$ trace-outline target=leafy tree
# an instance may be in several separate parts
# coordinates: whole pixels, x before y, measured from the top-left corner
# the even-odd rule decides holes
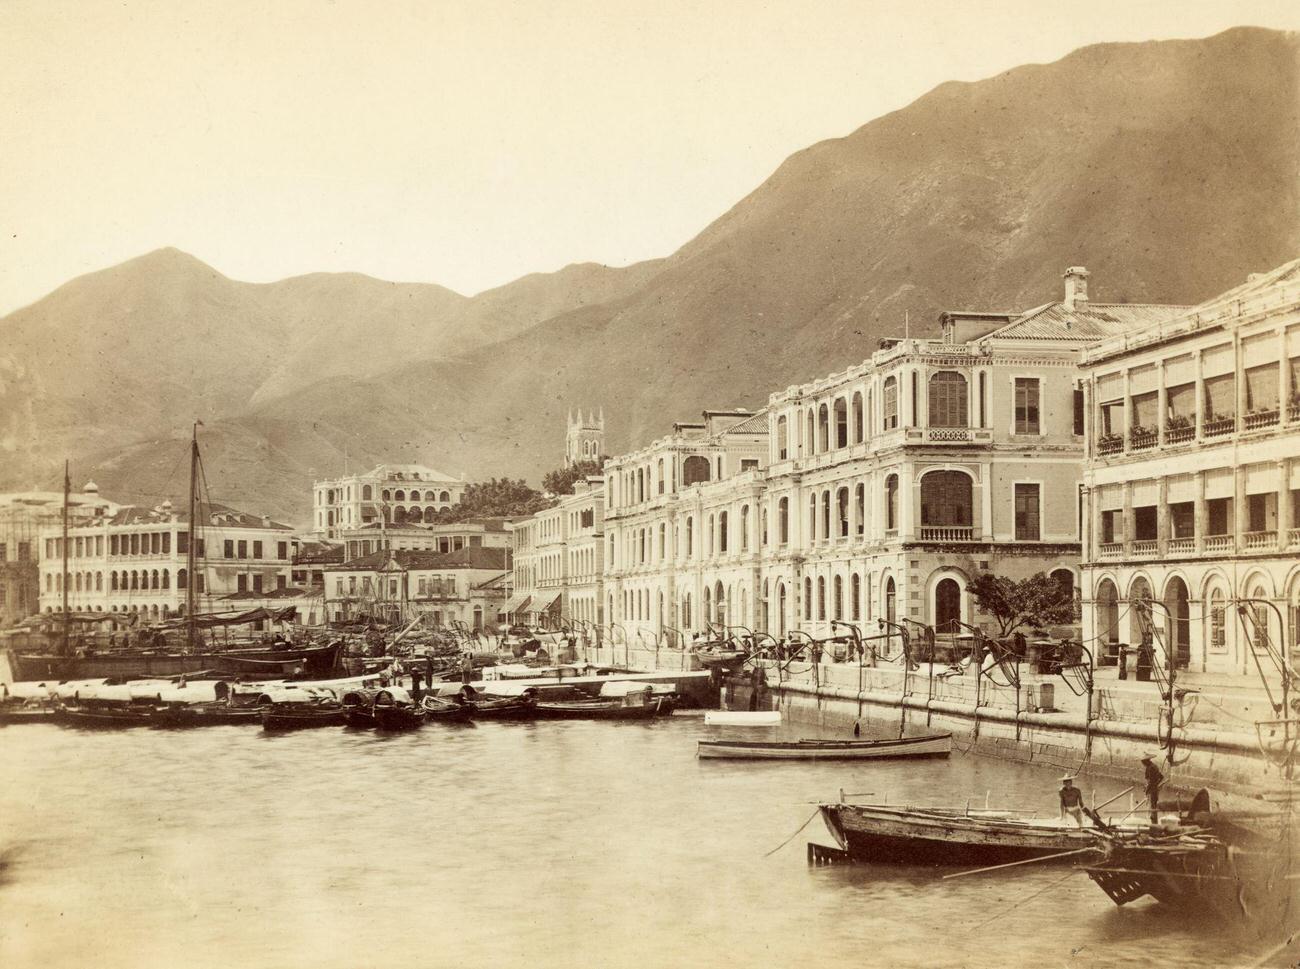
[[[999,638],[1005,638],[1023,627],[1042,627],[1072,623],[1078,618],[1077,606],[1071,591],[1065,590],[1059,582],[1042,572],[1018,581],[983,571],[966,588],[972,594],[978,607],[997,621],[1000,628]]]
[[[458,522],[480,517],[517,517],[529,515],[550,506],[552,502],[535,489],[529,487],[525,481],[506,478],[494,478],[487,481],[467,484],[461,502],[440,514],[437,519],[446,522]]]
[[[568,466],[550,471],[543,477],[543,490],[553,495],[572,495],[575,482],[589,476],[600,476],[606,457],[584,460]]]

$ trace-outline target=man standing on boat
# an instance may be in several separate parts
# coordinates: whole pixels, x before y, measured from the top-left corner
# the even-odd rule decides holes
[[[1144,774],[1146,795],[1148,803],[1151,823],[1156,825],[1159,821],[1158,814],[1158,800],[1160,788],[1164,780],[1164,776],[1154,762],[1153,754],[1147,754],[1141,760],[1144,767]]]
[[[1063,821],[1067,814],[1075,820],[1078,827],[1083,828],[1082,812],[1083,802],[1081,790],[1073,785],[1073,778],[1068,775],[1061,778],[1062,785],[1058,793],[1060,802],[1060,816]]]

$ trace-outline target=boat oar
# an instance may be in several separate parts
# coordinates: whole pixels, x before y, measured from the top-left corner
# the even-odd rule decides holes
[[[1047,861],[1089,852],[1095,852],[1101,850],[1092,846],[1079,849],[1032,858],[999,865],[944,875],[943,879],[945,880],[1004,869],[1017,866]]]
[[[1091,809],[1095,812],[1109,805],[1119,798],[1133,791],[1136,785],[1134,785],[1106,800],[1100,805],[1096,805]]]

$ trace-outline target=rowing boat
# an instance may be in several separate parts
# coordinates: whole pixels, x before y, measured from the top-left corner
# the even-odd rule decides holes
[[[786,742],[774,741],[702,740],[697,742],[697,756],[702,759],[795,760],[848,760],[917,757],[948,757],[951,751],[951,733],[888,740],[829,740],[807,739]]]

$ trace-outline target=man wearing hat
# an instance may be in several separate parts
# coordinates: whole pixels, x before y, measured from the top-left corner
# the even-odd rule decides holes
[[[1073,785],[1073,779],[1071,775],[1066,775],[1061,778],[1062,786],[1059,791],[1060,807],[1060,816],[1063,821],[1068,813],[1073,818],[1079,827],[1083,828],[1082,817],[1082,810],[1083,800],[1081,790]]]
[[[1152,824],[1158,824],[1158,804],[1159,790],[1165,778],[1154,762],[1155,754],[1147,753],[1142,759],[1144,770],[1145,790]]]

